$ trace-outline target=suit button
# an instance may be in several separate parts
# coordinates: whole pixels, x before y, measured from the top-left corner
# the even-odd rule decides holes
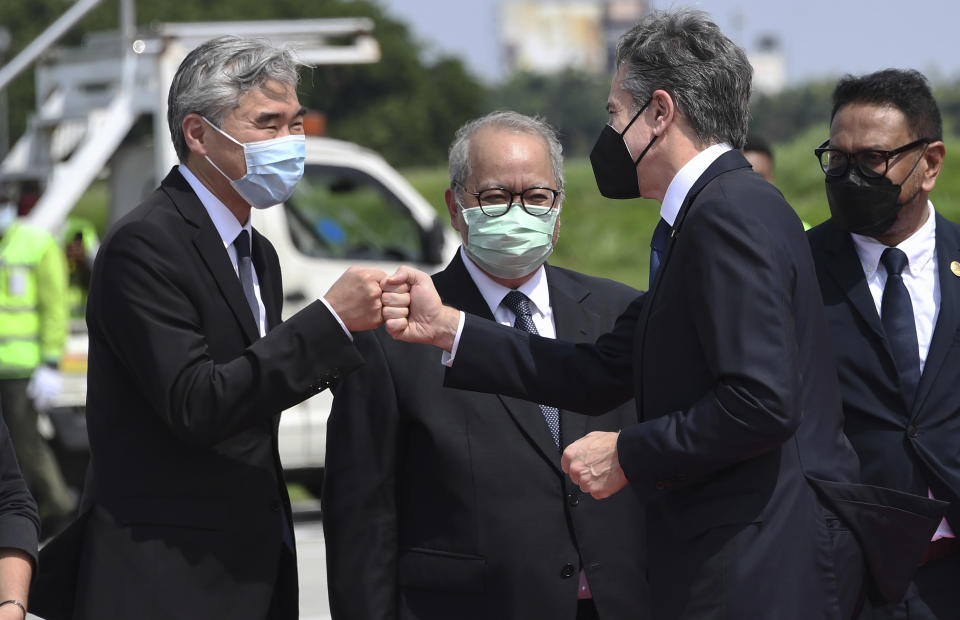
[[[270,507],[271,511],[275,512],[279,512],[281,508],[281,503],[279,500],[275,500],[271,502]]]
[[[574,492],[567,495],[567,501],[569,506],[574,507],[579,504],[579,496]]]
[[[563,578],[569,578],[573,576],[576,571],[574,565],[570,563],[566,563],[562,569],[560,575]]]
[[[911,438],[915,438],[919,435],[919,431],[915,426],[911,425],[907,428],[907,435]]]

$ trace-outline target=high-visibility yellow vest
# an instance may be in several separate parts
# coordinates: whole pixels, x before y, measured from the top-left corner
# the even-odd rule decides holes
[[[40,363],[58,363],[63,352],[67,332],[66,265],[63,251],[50,233],[15,221],[0,239],[0,378],[28,377]]]

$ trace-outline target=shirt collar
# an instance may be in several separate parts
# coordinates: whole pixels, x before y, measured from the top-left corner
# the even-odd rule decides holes
[[[933,204],[928,200],[929,215],[923,225],[909,237],[896,246],[904,252],[908,259],[907,269],[912,276],[921,272],[934,255],[936,242],[936,231],[935,212]],[[888,247],[874,238],[858,234],[850,233],[852,239],[866,275],[870,278],[877,271],[883,251]]]
[[[242,230],[247,230],[252,243],[252,227],[249,217],[245,225],[241,225],[234,214],[200,181],[186,165],[180,164],[178,170],[193,190],[210,216],[217,231],[223,242],[225,247],[229,247]]]
[[[460,254],[466,268],[491,311],[491,315],[495,315],[502,302],[503,298],[512,290],[496,282],[473,262],[461,245]],[[543,315],[549,307],[549,291],[545,274],[545,269],[542,264],[530,278],[516,289],[526,295],[531,301],[534,306],[533,310]]]
[[[712,163],[724,153],[733,149],[728,143],[717,143],[700,152],[683,166],[672,179],[665,194],[660,211],[661,217],[669,224],[673,226],[680,209],[687,195],[697,181]]]

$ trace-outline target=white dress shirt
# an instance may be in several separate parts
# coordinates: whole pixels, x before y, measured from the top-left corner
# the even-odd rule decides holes
[[[908,238],[896,246],[906,254],[909,262],[902,273],[902,278],[912,303],[918,341],[921,373],[924,367],[939,313],[941,296],[936,255],[936,223],[934,206],[928,200],[928,217],[922,226]],[[880,258],[887,246],[870,237],[851,233],[851,237],[862,266],[870,292],[874,300],[877,313],[881,315],[882,296],[887,279],[886,268],[880,268]],[[955,536],[944,518],[932,539]]]
[[[544,267],[541,265],[530,279],[516,289],[527,296],[531,302],[531,316],[539,335],[549,338],[556,338],[552,309],[549,302],[549,291]],[[502,304],[503,298],[512,290],[496,282],[473,262],[461,246],[460,255],[466,268],[498,323],[510,326],[514,326],[515,314]]]

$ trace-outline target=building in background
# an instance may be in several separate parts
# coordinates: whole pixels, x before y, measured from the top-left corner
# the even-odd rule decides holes
[[[753,83],[754,92],[770,95],[780,92],[786,84],[786,62],[779,37],[774,34],[766,34],[759,37],[755,49],[748,51],[748,58],[754,70]]]
[[[507,73],[526,72],[549,74],[569,69],[598,74],[605,74],[612,70],[617,38],[640,18],[646,10],[646,0],[595,0],[591,1],[525,0],[500,4],[499,25]]]

